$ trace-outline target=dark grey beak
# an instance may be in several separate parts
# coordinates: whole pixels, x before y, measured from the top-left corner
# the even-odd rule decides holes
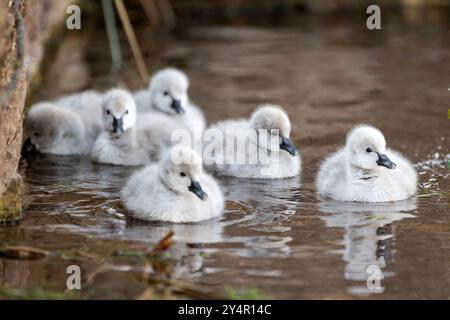
[[[116,119],[118,118],[113,117],[113,129],[114,133],[122,133],[124,132],[123,125],[123,118]]]
[[[171,106],[175,111],[178,114],[182,114],[186,111],[182,108],[180,100],[173,99],[171,105]]]
[[[285,138],[281,137],[282,141],[280,145],[280,149],[282,149],[286,151],[293,156],[297,154],[297,151],[293,144],[291,140],[287,138]]]
[[[383,166],[389,169],[394,169],[396,168],[396,164],[390,160],[387,156],[388,155],[377,153],[378,154],[378,158],[377,161],[376,161],[379,166]]]
[[[188,189],[196,195],[202,200],[206,200],[208,196],[207,195],[203,190],[199,182],[192,180],[191,179],[191,184]]]
[[[21,154],[24,155],[32,153],[36,151],[36,148],[32,143],[30,138],[27,138],[23,144],[21,151]]]

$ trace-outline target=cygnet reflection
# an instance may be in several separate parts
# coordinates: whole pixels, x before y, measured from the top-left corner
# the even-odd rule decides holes
[[[346,263],[344,275],[346,279],[354,281],[364,282],[363,284],[350,287],[349,291],[356,294],[368,294],[376,292],[382,292],[384,288],[379,288],[378,290],[368,289],[367,285],[367,281],[370,274],[369,266],[378,266],[381,270],[392,263],[394,254],[395,226],[393,222],[408,218],[414,218],[413,212],[417,209],[417,198],[412,198],[406,200],[393,203],[362,203],[331,201],[323,201],[318,204],[318,209],[322,212],[330,214],[321,216],[320,219],[326,223],[327,227],[334,228],[343,228],[345,231],[343,242],[344,246],[343,255],[343,259]],[[381,271],[384,277],[391,276],[393,274]]]

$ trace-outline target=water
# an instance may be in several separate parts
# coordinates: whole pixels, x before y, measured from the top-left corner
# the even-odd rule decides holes
[[[450,77],[450,55],[447,26],[441,24],[413,25],[409,28],[399,23],[387,25],[380,33],[371,36],[357,24],[336,23],[330,24],[313,21],[276,28],[210,26],[191,28],[167,41],[148,63],[154,69],[162,64],[173,63],[184,68],[191,78],[191,95],[194,101],[203,107],[210,122],[232,116],[248,116],[257,103],[270,102],[282,104],[290,114],[293,125],[293,139],[303,154],[303,171],[300,178],[268,181],[219,178],[227,200],[223,218],[197,224],[174,225],[137,222],[127,219],[125,211],[118,204],[118,193],[125,180],[135,169],[92,164],[89,159],[42,156],[22,160],[21,171],[25,179],[25,212],[21,225],[1,227],[0,243],[26,245],[47,250],[52,254],[44,258],[23,260],[0,258],[0,284],[5,288],[28,288],[25,293],[41,287],[60,292],[65,290],[67,265],[79,264],[83,272],[83,290],[77,294],[83,298],[136,298],[146,289],[143,273],[161,274],[161,265],[149,267],[140,254],[158,242],[172,228],[175,242],[169,253],[173,260],[163,272],[171,278],[194,285],[202,292],[223,294],[228,287],[243,292],[255,287],[267,298],[450,298],[450,241],[449,122],[447,117]],[[314,179],[320,160],[342,144],[348,129],[361,122],[371,123],[383,130],[390,146],[400,151],[417,164],[421,185],[419,197],[397,203],[369,205],[318,201],[315,196]],[[368,266],[380,267],[383,277],[379,291],[368,290],[366,283]],[[130,76],[124,73],[121,80],[126,83]],[[184,292],[185,297],[198,297]]]

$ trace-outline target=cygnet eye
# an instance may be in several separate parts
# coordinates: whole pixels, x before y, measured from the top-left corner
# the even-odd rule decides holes
[[[168,91],[164,91],[163,94],[165,96],[167,96],[169,94]]]
[[[109,115],[110,115],[110,110],[106,110],[106,114]]]
[[[36,132],[35,131],[34,136],[38,137],[40,135],[38,134],[40,133]]]
[[[185,177],[186,175],[183,171],[182,173],[181,171],[180,176]]]
[[[128,114],[129,112],[130,111],[126,110],[125,114]]]
[[[366,152],[370,153],[371,152],[373,151],[372,148],[368,147],[366,150]]]

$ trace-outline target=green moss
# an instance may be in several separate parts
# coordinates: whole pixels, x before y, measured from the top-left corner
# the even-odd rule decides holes
[[[19,288],[0,287],[0,299],[5,299],[28,300],[63,300],[78,299],[79,293],[74,291],[63,291],[49,288],[43,287]]]
[[[227,286],[225,289],[226,294],[226,298],[230,300],[264,300],[268,298],[261,292],[261,291],[256,288],[248,288],[244,290],[238,291],[233,288]]]
[[[22,200],[23,186],[23,182],[20,176],[12,181],[4,194],[0,196],[0,222],[13,222],[19,220],[21,216],[22,212]]]

